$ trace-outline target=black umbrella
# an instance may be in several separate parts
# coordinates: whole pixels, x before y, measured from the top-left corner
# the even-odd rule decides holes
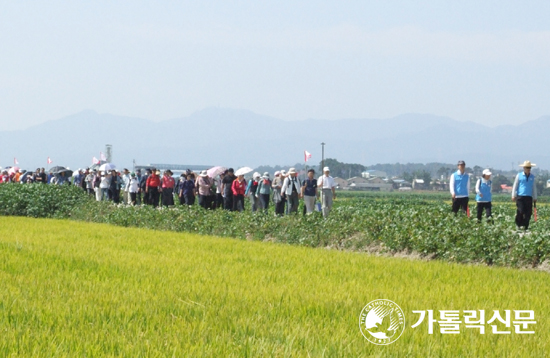
[[[60,170],[54,173],[60,175],[58,174],[64,173],[64,175],[66,178],[70,178],[72,176],[73,172],[72,170],[66,169],[62,169],[64,170]]]
[[[52,167],[49,171],[50,173],[54,173],[54,174],[60,171],[68,170],[64,167],[60,166],[54,166],[56,167]]]

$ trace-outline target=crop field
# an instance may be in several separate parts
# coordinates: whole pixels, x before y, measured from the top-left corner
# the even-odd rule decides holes
[[[546,272],[497,267],[379,257],[366,254],[234,239],[61,220],[0,216],[0,356],[43,357],[69,356],[198,357],[264,356],[359,357],[545,357],[550,349],[550,281]],[[416,328],[410,328],[419,317],[413,310],[435,310],[534,310],[537,323],[533,327],[535,334],[494,335],[489,325],[483,336],[478,330],[461,328],[460,334],[441,334],[436,323],[433,334],[429,334],[426,321]],[[390,346],[378,346],[370,343],[361,335],[358,325],[359,314],[367,303],[380,297],[397,302],[405,313],[406,327],[401,337]]]
[[[150,229],[283,243],[311,247],[322,247],[340,250],[377,252],[392,255],[411,255],[452,262],[526,268],[545,267],[550,264],[550,206],[546,203],[538,203],[538,222],[533,220],[528,233],[517,232],[514,220],[515,208],[509,197],[497,196],[493,206],[493,220],[489,223],[484,220],[479,224],[475,218],[475,203],[470,205],[471,218],[461,215],[456,216],[451,213],[449,196],[439,193],[406,194],[396,193],[346,193],[337,199],[330,217],[325,221],[318,212],[311,216],[293,215],[275,217],[272,207],[268,214],[245,212],[239,213],[222,210],[206,211],[199,207],[178,206],[171,208],[154,209],[150,206],[127,207],[91,200],[79,188],[36,185],[1,185],[0,190],[0,215],[58,218]]]

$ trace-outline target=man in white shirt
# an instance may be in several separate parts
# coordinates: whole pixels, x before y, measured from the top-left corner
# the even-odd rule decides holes
[[[318,180],[318,186],[321,190],[322,212],[324,218],[327,218],[329,214],[332,207],[333,200],[336,196],[335,189],[337,185],[333,177],[330,176],[330,171],[329,167],[324,167],[323,171],[324,173]]]

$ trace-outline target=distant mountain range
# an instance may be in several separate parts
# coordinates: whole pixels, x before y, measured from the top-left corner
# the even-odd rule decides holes
[[[250,166],[292,164],[303,161],[303,153],[306,149],[313,155],[311,162],[317,164],[321,159],[321,142],[325,143],[325,157],[337,159],[342,162],[370,165],[381,163],[399,163],[455,162],[461,158],[470,166],[478,165],[507,170],[528,159],[546,169],[550,168],[550,152],[547,146],[550,136],[550,115],[515,126],[507,125],[493,128],[470,122],[460,122],[450,118],[424,114],[406,114],[388,119],[358,119],[285,121],[244,110],[208,108],[187,117],[155,122],[149,120],[85,111],[57,120],[47,122],[24,130],[0,132],[0,166],[12,165],[14,156],[25,169],[46,166],[46,157],[51,157],[53,164],[75,168],[90,165],[93,156],[97,157],[107,144],[113,145],[113,161],[120,167],[131,167],[134,158],[137,164],[160,163],[198,165]]]

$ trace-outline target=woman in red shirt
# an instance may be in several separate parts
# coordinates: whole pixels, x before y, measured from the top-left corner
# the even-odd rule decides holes
[[[244,175],[238,175],[236,180],[234,180],[232,184],[233,200],[233,211],[244,211],[244,196],[246,188],[246,182],[244,179]]]
[[[162,203],[163,206],[174,206],[174,198],[173,193],[175,184],[175,180],[172,176],[173,173],[170,170],[166,170],[161,181]]]
[[[146,185],[146,192],[149,197],[149,203],[153,205],[155,208],[159,206],[160,186],[161,184],[159,174],[160,176],[160,171],[156,170],[153,170],[151,175],[147,178]]]

